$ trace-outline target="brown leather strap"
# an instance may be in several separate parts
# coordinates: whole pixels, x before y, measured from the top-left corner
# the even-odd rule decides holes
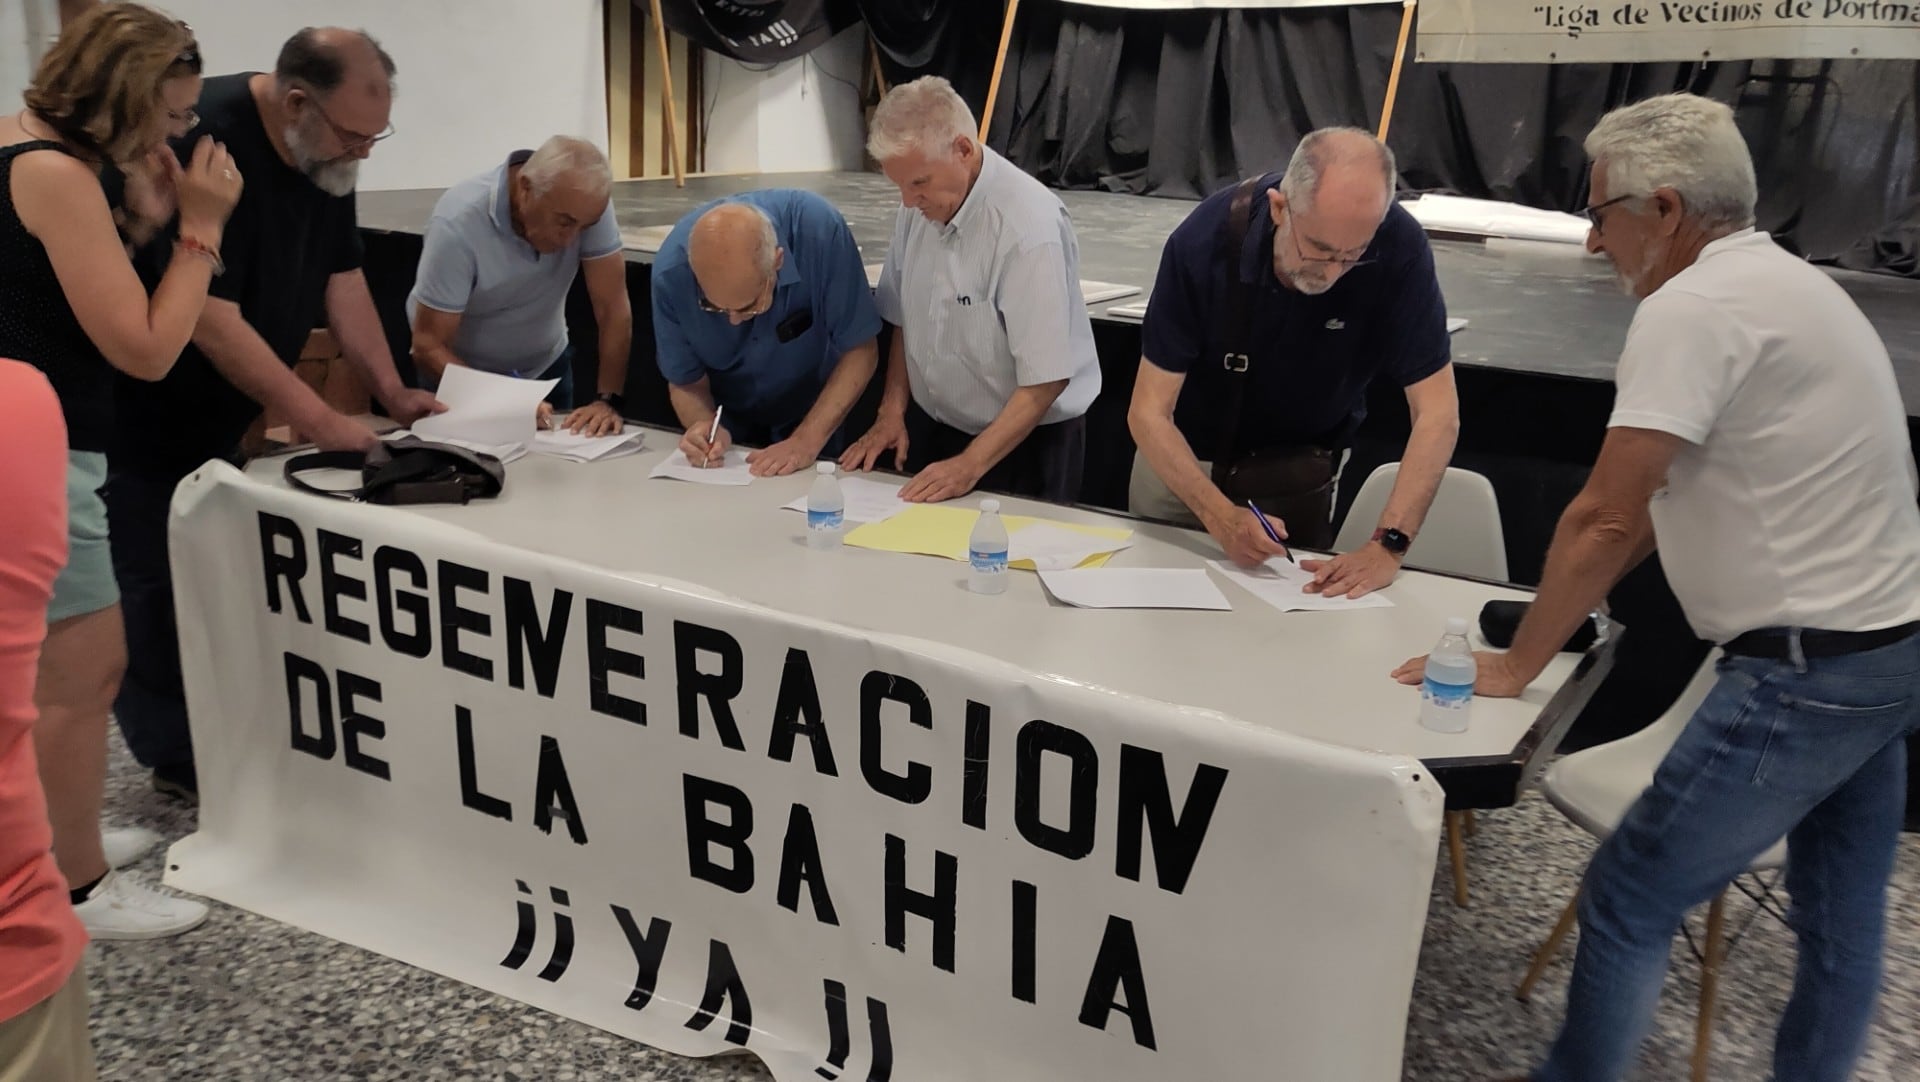
[[[1249,316],[1251,286],[1241,279],[1239,268],[1246,239],[1252,229],[1254,194],[1264,177],[1253,177],[1242,181],[1236,188],[1220,230],[1217,244],[1226,257],[1226,319],[1222,329],[1223,351],[1221,362],[1226,374],[1226,404],[1212,466],[1213,478],[1218,482],[1232,461],[1243,408],[1251,332]]]

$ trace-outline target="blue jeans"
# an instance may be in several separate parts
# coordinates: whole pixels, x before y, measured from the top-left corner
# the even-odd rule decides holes
[[[559,357],[541,375],[547,378],[556,378],[560,380],[544,400],[557,411],[564,412],[575,407],[574,349],[569,343]]]
[[[1562,1031],[1534,1082],[1608,1082],[1625,1076],[1654,1016],[1674,936],[1687,910],[1709,900],[1784,835],[1788,844],[1789,922],[1798,939],[1795,985],[1775,1037],[1774,1076],[1782,1082],[1846,1080],[1863,1046],[1881,978],[1885,898],[1905,803],[1905,737],[1920,727],[1920,634],[1887,646],[1842,657],[1783,662],[1731,656],[1720,661],[1718,681],[1617,830],[1600,846],[1586,874],[1578,909],[1581,932]]]

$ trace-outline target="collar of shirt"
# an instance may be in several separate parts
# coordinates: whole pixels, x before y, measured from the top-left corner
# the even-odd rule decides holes
[[[526,241],[518,236],[513,225],[510,191],[506,181],[512,167],[523,164],[533,155],[531,150],[521,149],[510,154],[506,161],[495,173],[490,198],[493,220],[497,228],[505,235],[520,241],[537,261],[540,255]]]
[[[1757,237],[1770,239],[1769,235],[1760,233],[1753,227],[1749,226],[1715,239],[1704,245],[1696,258],[1696,262],[1720,251],[1737,246],[1744,242]]]
[[[966,198],[951,220],[941,229],[941,236],[948,238],[961,231],[984,211],[979,209],[991,201],[990,196],[983,194],[983,190],[989,189],[1002,165],[997,154],[983,145],[978,145],[981,152],[981,170]]]

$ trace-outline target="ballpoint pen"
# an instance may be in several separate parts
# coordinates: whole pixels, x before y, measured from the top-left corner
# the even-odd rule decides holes
[[[720,405],[716,410],[707,439],[707,450],[702,466],[710,465],[713,445],[714,441],[717,437],[717,433],[721,423],[721,416],[724,410],[724,405]]]
[[[1291,554],[1290,549],[1255,505],[1250,498],[1247,502],[1248,508],[1269,538],[1276,544],[1282,547],[1283,553],[1290,563],[1297,563]]]

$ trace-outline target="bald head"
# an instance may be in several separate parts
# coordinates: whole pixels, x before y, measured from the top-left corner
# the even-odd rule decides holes
[[[1288,202],[1302,213],[1312,213],[1317,208],[1330,213],[1352,213],[1372,209],[1377,222],[1389,208],[1396,185],[1397,168],[1391,151],[1370,133],[1356,128],[1328,128],[1309,133],[1296,148],[1280,186]]]
[[[390,97],[396,69],[394,62],[377,41],[364,31],[333,27],[308,27],[299,31],[285,43],[276,64],[275,77],[285,86],[299,86],[325,100],[341,92],[362,96]]]
[[[772,222],[763,211],[749,203],[725,202],[703,213],[694,225],[688,240],[688,260],[704,296],[714,305],[736,314],[749,311],[764,298],[784,258]]]

